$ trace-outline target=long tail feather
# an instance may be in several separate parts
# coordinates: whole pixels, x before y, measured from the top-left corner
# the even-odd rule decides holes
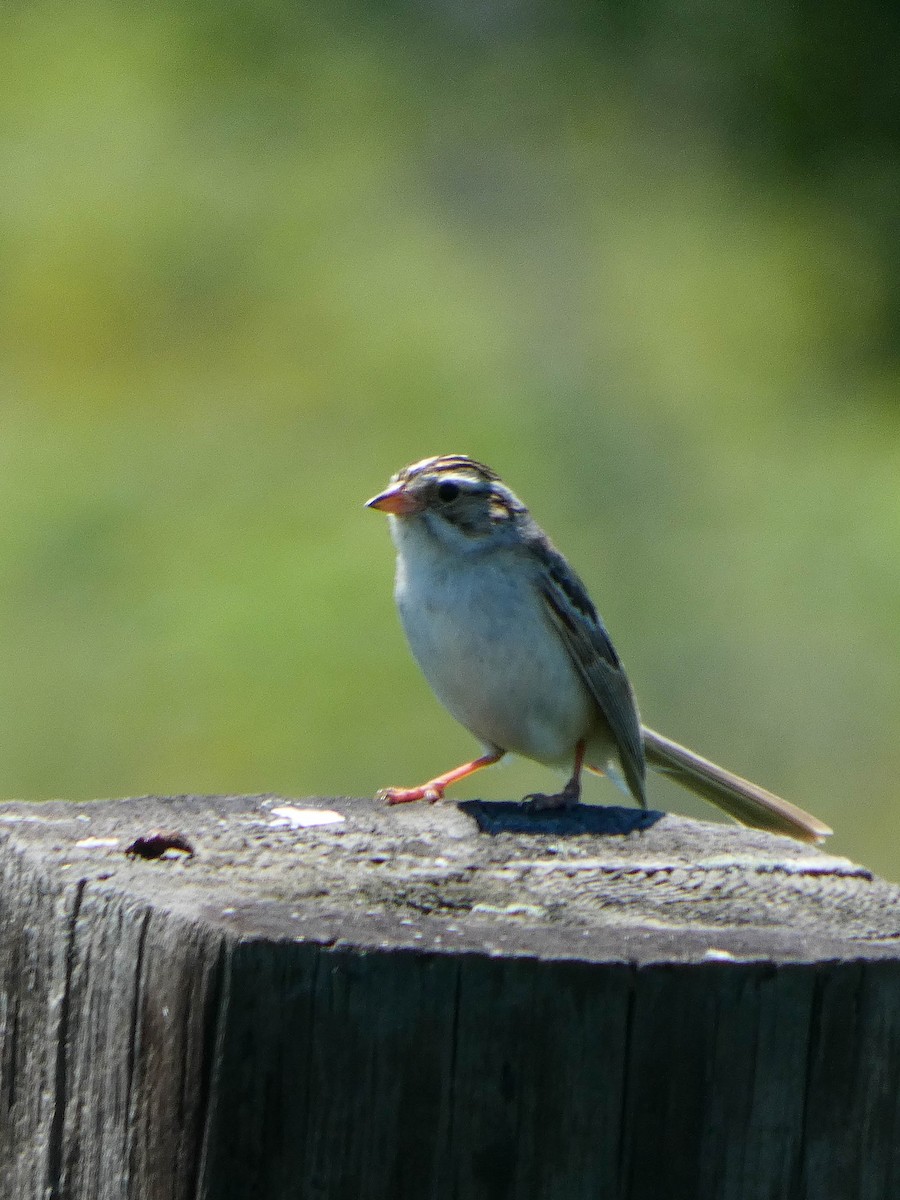
[[[743,824],[792,837],[811,844],[822,842],[833,831],[815,817],[763,788],[707,760],[694,752],[642,725],[645,758],[650,765],[679,784],[708,800]]]

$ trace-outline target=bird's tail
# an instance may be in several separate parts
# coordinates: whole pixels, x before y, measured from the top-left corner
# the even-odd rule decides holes
[[[819,843],[832,833],[831,829],[817,818],[761,787],[707,760],[694,752],[642,725],[645,758],[650,765],[679,784],[708,800],[743,824],[792,837],[811,844]]]

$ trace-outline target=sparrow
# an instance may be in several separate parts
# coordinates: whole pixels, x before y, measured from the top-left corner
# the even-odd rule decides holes
[[[367,502],[367,506],[387,514],[396,552],[395,600],[412,653],[441,704],[481,742],[483,754],[414,788],[386,787],[377,795],[391,804],[440,799],[449,786],[511,753],[568,771],[570,776],[560,792],[525,796],[532,808],[557,808],[579,803],[583,768],[607,776],[646,809],[646,764],[707,799],[741,823],[817,844],[833,831],[816,817],[642,724],[632,686],[608,633],[581,579],[494,470],[466,455],[452,454],[426,458],[395,473],[386,489]]]

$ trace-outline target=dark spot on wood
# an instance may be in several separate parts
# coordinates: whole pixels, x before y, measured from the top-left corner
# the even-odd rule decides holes
[[[149,860],[160,859],[167,851],[174,850],[192,857],[195,853],[193,845],[184,834],[173,831],[153,831],[134,840],[125,850],[126,855],[133,857],[139,857]]]

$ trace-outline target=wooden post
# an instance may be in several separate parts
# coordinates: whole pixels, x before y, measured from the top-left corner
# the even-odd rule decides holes
[[[853,864],[768,834],[618,808],[529,815],[517,805],[413,805],[392,809],[368,800],[182,797],[85,804],[0,805],[0,1197],[16,1200],[610,1200],[887,1200],[900,1194],[900,891]],[[146,854],[180,843],[157,859],[125,852],[139,838]]]

